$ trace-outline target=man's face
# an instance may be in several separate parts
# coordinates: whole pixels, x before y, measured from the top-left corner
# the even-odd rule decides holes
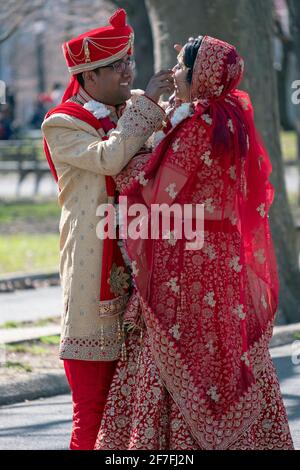
[[[95,78],[93,94],[96,99],[104,104],[113,105],[118,105],[129,99],[131,95],[131,89],[134,78],[134,71],[128,62],[133,60],[127,55],[125,57],[115,62],[109,66],[99,68],[97,74],[95,71],[93,74]]]

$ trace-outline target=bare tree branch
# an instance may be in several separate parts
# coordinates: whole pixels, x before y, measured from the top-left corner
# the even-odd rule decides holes
[[[44,0],[33,0],[30,2],[24,0],[21,4],[19,1],[8,2],[7,7],[10,7],[10,9],[0,15],[1,20],[3,23],[2,30],[4,30],[2,34],[0,34],[0,44],[7,40],[10,37],[17,31],[22,23],[27,20],[29,16],[37,12],[44,6],[45,2]]]

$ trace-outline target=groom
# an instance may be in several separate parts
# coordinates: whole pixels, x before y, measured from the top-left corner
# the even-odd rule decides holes
[[[165,113],[157,103],[161,94],[171,91],[173,86],[171,71],[162,71],[152,77],[144,93],[131,93],[133,78],[134,62],[132,57],[134,36],[132,28],[126,24],[126,12],[120,8],[109,20],[108,26],[87,32],[64,44],[63,49],[71,79],[60,105],[48,113],[42,126],[46,154],[52,173],[58,184],[61,210],[60,229],[60,272],[64,302],[60,354],[71,389],[73,402],[73,426],[70,449],[94,449],[103,410],[117,359],[121,356],[124,337],[122,318],[129,294],[129,278],[116,240],[100,240],[96,234],[96,226],[99,220],[96,215],[97,207],[101,204],[113,203],[115,198],[115,188],[112,176],[119,173],[144,144],[150,135],[161,126]]]

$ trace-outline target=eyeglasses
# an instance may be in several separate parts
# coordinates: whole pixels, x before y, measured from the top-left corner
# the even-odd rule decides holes
[[[111,64],[101,68],[105,68],[108,67],[113,68],[115,72],[120,74],[125,72],[127,70],[125,69],[134,70],[135,68],[135,60],[133,59],[128,59],[125,61],[118,61]]]

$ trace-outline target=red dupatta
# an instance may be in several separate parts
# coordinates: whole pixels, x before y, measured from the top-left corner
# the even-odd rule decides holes
[[[125,269],[125,265],[116,239],[111,239],[107,238],[103,240],[103,253],[100,290],[99,297],[99,301],[111,300],[117,297],[110,289],[109,281],[113,263],[115,263]],[[45,119],[54,114],[61,113],[69,115],[85,122],[95,128],[96,130],[103,129],[105,133],[117,126],[107,117],[98,120],[92,113],[76,103],[70,102],[64,102],[46,113]],[[44,150],[52,174],[56,182],[58,182],[58,177],[49,149],[46,139],[44,137]],[[106,189],[108,198],[115,198],[116,187],[113,178],[109,176],[105,176]],[[105,140],[109,137],[106,136],[101,139]]]
[[[259,415],[261,408],[261,393],[259,383],[259,373],[264,367],[278,300],[279,287],[276,262],[268,220],[268,212],[273,200],[274,191],[269,181],[271,163],[254,125],[253,111],[249,96],[236,88],[243,75],[243,61],[233,46],[205,35],[200,47],[193,70],[192,94],[194,114],[180,123],[166,135],[143,170],[141,178],[137,177],[121,195],[128,197],[128,208],[139,202],[148,206],[148,224],[151,225],[150,204],[205,204],[204,247],[196,251],[186,250],[187,239],[169,235],[169,239],[126,240],[127,251],[133,263],[133,271],[154,358],[164,384],[180,409],[194,437],[202,449],[226,449],[237,440]]]

